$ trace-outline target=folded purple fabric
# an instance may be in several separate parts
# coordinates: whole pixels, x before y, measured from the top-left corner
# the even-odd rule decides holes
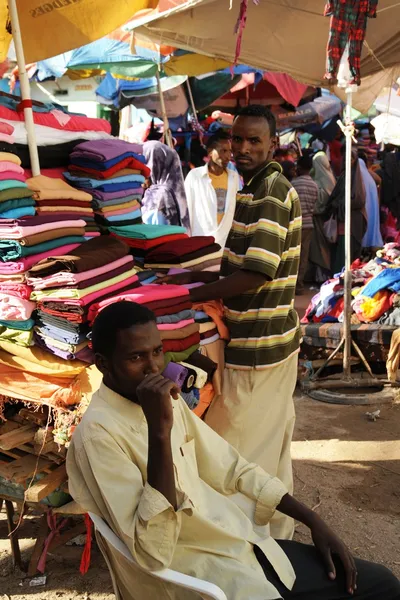
[[[97,161],[108,161],[119,157],[124,154],[129,153],[133,155],[143,155],[143,146],[141,145],[131,143],[115,138],[108,138],[110,139],[95,140],[84,142],[75,147],[72,156]]]

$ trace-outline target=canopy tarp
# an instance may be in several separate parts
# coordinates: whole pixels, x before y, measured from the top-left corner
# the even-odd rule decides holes
[[[249,1],[246,26],[244,30],[239,61],[264,71],[287,73],[298,81],[316,86],[321,85],[325,69],[326,48],[329,29],[329,19],[323,16],[323,3],[312,0],[263,0],[257,5]],[[174,8],[162,12],[161,7],[143,17],[137,15],[129,26],[135,29],[135,35],[139,41],[141,36],[191,51],[201,53],[232,62],[235,56],[236,38],[234,31],[241,0],[232,0],[231,4],[220,0],[176,0]],[[363,50],[361,65],[362,76],[366,77],[400,64],[400,4],[391,0],[379,0],[377,19],[369,19],[366,40]]]
[[[51,0],[41,3],[36,0],[18,0],[17,5],[26,62],[35,62],[87,44],[104,36],[126,23],[137,11],[153,9],[158,5],[157,0],[119,0],[113,2],[109,0]],[[7,0],[0,0],[0,61],[5,61],[12,36],[6,31],[6,23],[8,19],[8,9]]]

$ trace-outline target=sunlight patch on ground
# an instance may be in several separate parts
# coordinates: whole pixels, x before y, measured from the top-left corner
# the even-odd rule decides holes
[[[333,439],[327,440],[297,441],[292,442],[292,456],[293,460],[310,460],[320,462],[339,462],[346,461],[363,462],[386,461],[393,461],[400,460],[400,440],[382,441],[346,441]]]

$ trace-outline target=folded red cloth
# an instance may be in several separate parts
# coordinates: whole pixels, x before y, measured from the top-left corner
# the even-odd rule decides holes
[[[115,173],[122,169],[128,168],[132,169],[139,170],[143,176],[148,177],[150,176],[151,172],[148,166],[133,157],[127,157],[108,169],[104,170],[97,169],[71,164],[68,168],[69,171],[73,171],[85,173],[89,175],[92,174],[101,179],[107,179],[112,178]]]
[[[184,339],[180,340],[176,339],[172,340],[163,340],[163,352],[180,352],[186,350],[192,346],[200,343],[200,336],[199,332],[196,332]]]
[[[175,241],[168,241],[158,246],[147,254],[146,258],[148,262],[156,262],[161,259],[164,264],[175,259],[178,259],[186,255],[208,247],[215,243],[214,237],[210,236],[198,236],[179,240],[179,242]]]
[[[149,250],[159,246],[167,242],[174,242],[180,240],[189,239],[187,234],[174,234],[154,239],[144,240],[146,239],[137,239],[127,238],[111,233],[111,236],[116,238],[124,242],[132,248],[136,248],[140,249]]]

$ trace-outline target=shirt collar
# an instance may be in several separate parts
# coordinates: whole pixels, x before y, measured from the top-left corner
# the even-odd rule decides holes
[[[262,175],[263,178],[270,176],[274,171],[279,171],[279,173],[283,173],[282,167],[280,164],[274,161],[270,161],[255,174],[249,181],[250,182],[245,183],[244,187],[247,188],[251,186],[256,182],[257,184]]]
[[[109,388],[102,382],[98,391],[99,397],[114,411],[116,416],[128,424],[137,432],[139,432],[145,418],[142,408],[137,404],[120,395]]]
[[[203,165],[205,166],[199,167],[200,175],[203,177],[207,176],[208,178],[209,174],[208,170],[208,166],[207,164]]]

